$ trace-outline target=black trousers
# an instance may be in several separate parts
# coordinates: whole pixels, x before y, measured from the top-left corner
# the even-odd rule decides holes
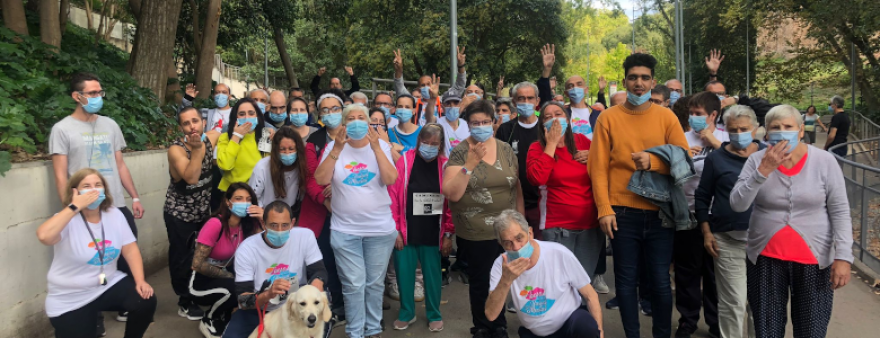
[[[189,290],[189,283],[192,271],[192,263],[193,257],[189,247],[189,240],[194,234],[200,230],[203,224],[202,222],[185,222],[177,218],[166,212],[164,216],[165,225],[169,243],[168,255],[169,269],[172,287],[175,293],[179,297],[177,305],[184,306],[188,305],[194,300]]]
[[[791,293],[791,313],[794,338],[826,337],[827,329],[831,316],[834,292],[831,288],[830,275],[830,266],[820,270],[818,265],[810,265],[780,260],[759,255],[755,264],[747,261],[747,296],[753,317],[756,335],[760,338],[784,338],[787,321],[787,307]]]
[[[481,241],[472,241],[457,237],[456,239],[458,247],[464,249],[467,253],[467,262],[468,264],[466,272],[469,279],[469,289],[470,307],[474,328],[471,330],[473,334],[476,330],[487,330],[492,332],[500,328],[506,328],[507,324],[504,312],[494,321],[489,321],[485,315],[485,306],[489,293],[490,278],[492,267],[496,258],[505,251],[495,240]]]
[[[328,281],[326,281],[325,288],[330,292],[332,311],[335,314],[344,317],[345,315],[342,288],[338,273],[335,255],[330,243],[331,231],[330,227],[332,214],[328,213],[326,218],[320,235],[317,239],[318,246],[323,258],[324,265],[327,271],[328,277]]]
[[[211,171],[212,175],[212,185],[210,203],[212,215],[216,211],[217,211],[224,198],[225,192],[219,190],[219,186],[222,176],[222,172],[217,165],[214,165]]]
[[[703,234],[700,228],[690,230],[676,231],[674,241],[675,301],[676,308],[680,314],[679,325],[686,327],[691,330],[696,330],[700,317],[700,310],[702,305],[706,324],[711,328],[718,328],[718,301],[714,270],[714,263],[713,259],[704,248]]]
[[[235,295],[235,283],[234,278],[211,278],[194,271],[192,271],[189,281],[189,293],[192,294],[193,300],[196,304],[210,307],[206,314],[209,319],[228,322],[231,317],[232,311],[237,305],[237,299]],[[233,270],[230,266],[228,270]]]
[[[138,233],[133,214],[127,207],[121,207],[117,209],[119,209],[123,214],[126,219],[131,230],[136,240],[138,237]],[[117,269],[124,272],[130,276],[131,272],[130,268],[122,255],[120,255],[118,259],[117,265]]]
[[[136,290],[134,281],[131,276],[127,276],[109,288],[103,294],[93,301],[79,309],[68,312],[54,318],[50,318],[50,322],[54,328],[56,338],[93,338],[97,336],[97,328],[98,312],[103,311],[120,311],[129,312],[124,335],[125,338],[141,338],[153,320],[157,305],[157,299],[155,295],[149,299],[143,299]]]

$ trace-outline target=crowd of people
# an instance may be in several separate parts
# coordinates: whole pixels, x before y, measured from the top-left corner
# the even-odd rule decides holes
[[[300,88],[269,92],[259,88],[232,103],[230,88],[222,83],[213,88],[214,109],[193,108],[198,89],[189,84],[177,117],[180,136],[168,147],[169,182],[163,212],[167,232],[170,277],[180,316],[198,322],[204,337],[246,338],[260,326],[262,314],[279,308],[301,285],[310,285],[327,292],[333,314],[326,327],[342,327],[349,338],[380,337],[384,329],[406,330],[418,321],[416,302],[424,301],[428,330],[435,332],[445,329],[439,300],[455,269],[467,285],[474,338],[508,338],[506,313],[517,313],[520,337],[604,337],[606,332],[598,294],[611,292],[605,281],[607,255],[612,255],[616,296],[604,305],[619,311],[625,337],[640,337],[639,313],[651,316],[653,337],[672,337],[673,307],[681,314],[674,337],[690,337],[697,329],[701,311],[713,337],[783,337],[790,307],[794,337],[824,337],[827,331],[835,289],[848,284],[853,257],[851,223],[842,172],[828,148],[846,141],[849,125],[840,96],[830,99],[829,111],[834,112],[825,149],[814,148],[816,124],[824,128],[813,109],[803,115],[794,108],[744,96],[728,96],[717,74],[723,56],[714,52],[705,62],[713,77],[702,92],[686,95],[678,79],[658,85],[654,72],[657,62],[651,55],[634,53],[623,62],[625,91],[613,92],[606,103],[604,78],[600,78],[597,102],[590,106],[588,82],[577,74],[565,80],[562,95],[555,94],[555,46],[541,48],[543,72],[537,81],[516,83],[507,97],[487,93],[481,83],[467,84],[465,49],[459,49],[457,81],[443,93],[436,76],[422,75],[411,91],[403,80],[404,53],[394,52],[394,93],[377,92],[371,100],[361,92],[352,68],[346,68],[353,88],[344,91],[337,77],[321,90],[322,67],[311,86],[316,100],[307,100]],[[113,311],[126,323],[125,338],[142,338],[156,311],[157,299],[146,280],[134,222],[145,214],[121,151],[127,146],[117,123],[99,113],[105,96],[99,78],[80,72],[70,80],[70,95],[78,107],[52,129],[49,144],[59,197],[65,207],[37,229],[39,242],[54,248],[45,309],[57,337],[103,337],[104,311]],[[401,303],[396,318],[385,320],[386,296]],[[126,206],[123,189],[134,200],[131,210]],[[767,130],[764,140],[757,136],[761,125]],[[845,157],[845,146],[834,150]]]

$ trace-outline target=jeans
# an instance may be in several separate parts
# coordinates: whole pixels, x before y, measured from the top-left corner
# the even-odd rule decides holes
[[[67,312],[57,317],[50,318],[50,323],[55,329],[55,338],[69,338],[96,337],[98,313],[102,311],[128,311],[128,320],[125,325],[124,338],[141,338],[151,323],[157,306],[157,299],[155,295],[148,299],[143,299],[137,291],[132,277],[127,276],[102,293],[97,299],[78,309]]]
[[[234,312],[230,321],[227,326],[225,331],[222,336],[222,338],[245,338],[250,336],[259,325],[259,315],[257,309],[250,309],[248,310],[239,310]]]
[[[547,338],[596,338],[600,336],[600,332],[597,323],[590,313],[582,307],[575,310],[564,323],[561,328],[552,334],[544,337]],[[526,328],[521,326],[518,331],[520,338],[538,338],[542,337],[534,334]]]
[[[489,321],[485,314],[485,306],[489,293],[490,276],[492,268],[497,257],[505,251],[496,240],[480,241],[471,241],[457,236],[456,240],[459,248],[466,251],[468,256],[468,264],[466,272],[469,279],[469,295],[471,315],[474,326],[471,330],[471,333],[475,333],[478,329],[493,332],[499,329],[506,329],[507,323],[504,310],[494,321]]]
[[[745,337],[743,330],[746,313],[749,312],[747,302],[746,242],[734,239],[725,233],[715,233],[716,238],[718,258],[714,260],[716,281],[718,297],[718,311],[719,327],[722,337],[729,338],[741,338]],[[748,318],[749,337],[755,338],[754,326],[749,313]]]
[[[676,289],[675,294],[675,307],[681,315],[679,322],[679,327],[694,332],[699,324],[701,306],[704,313],[704,320],[711,330],[718,327],[718,305],[713,260],[704,247],[704,238],[700,227],[689,230],[675,231],[674,265]]]
[[[576,257],[581,265],[587,273],[592,281],[595,277],[596,267],[600,257],[604,259],[606,257],[604,252],[605,236],[599,227],[591,229],[573,230],[558,228],[543,229],[542,233],[544,240],[558,243],[569,249]],[[602,248],[601,254],[596,250],[597,246]]]
[[[166,212],[163,215],[169,243],[168,254],[169,269],[172,287],[175,293],[179,297],[177,305],[185,307],[192,303],[193,297],[190,293],[188,288],[190,279],[192,274],[192,264],[193,254],[189,248],[193,243],[189,242],[190,237],[195,240],[194,234],[197,234],[204,222],[185,222]]]
[[[637,286],[639,279],[639,261],[645,259],[647,277],[651,284],[651,298],[653,313],[652,319],[653,325],[652,331],[655,338],[671,336],[672,296],[669,272],[673,251],[674,229],[662,227],[659,212],[625,207],[614,206],[618,229],[611,240],[613,252],[616,291],[619,303],[621,318],[627,338],[640,338],[640,331]]]
[[[366,237],[351,235],[339,231],[331,230],[331,245],[333,249],[342,287],[347,325],[345,329],[348,338],[360,338],[365,336],[376,335],[382,332],[380,321],[383,315],[382,310],[385,272],[397,237],[397,232],[381,236]]]
[[[323,258],[323,261],[328,275],[328,279],[325,283],[325,288],[330,294],[331,310],[333,314],[344,318],[344,302],[342,294],[342,287],[339,278],[334,252],[330,243],[331,232],[330,228],[331,214],[328,212],[321,235],[317,239],[318,246]]]

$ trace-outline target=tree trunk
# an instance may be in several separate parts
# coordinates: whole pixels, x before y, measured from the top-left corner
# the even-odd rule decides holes
[[[99,17],[99,24],[94,36],[94,45],[97,46],[101,38],[104,34],[103,30],[105,29],[105,24],[108,20],[107,13],[109,9],[113,6],[110,2],[110,0],[104,0],[102,7],[102,10]],[[90,0],[84,0],[87,2]]]
[[[92,10],[91,1],[87,0],[84,0],[85,11],[87,20],[87,28],[89,32],[92,32],[94,26],[93,21]]]
[[[20,35],[29,35],[24,8],[23,1],[19,0],[2,0],[1,6],[3,15],[3,20],[6,27]]]
[[[151,89],[160,101],[164,100],[168,83],[168,63],[172,58],[178,20],[182,3],[182,0],[154,0],[142,3],[135,38],[134,47],[137,53],[132,55],[131,69],[130,73],[140,86]]]
[[[211,96],[211,92],[212,74],[214,66],[214,59],[218,34],[220,13],[221,9],[221,0],[209,0],[207,10],[207,14],[202,36],[201,50],[197,61],[196,74],[196,87],[199,88],[199,98],[207,98]]]
[[[135,22],[135,27],[139,22],[140,13],[141,5],[141,0],[129,0],[129,9],[133,17]],[[136,59],[137,53],[137,46],[134,42],[129,55],[129,59],[126,65],[126,72],[132,75],[132,67]],[[137,34],[137,30],[135,28],[135,39]]]
[[[289,86],[294,87],[299,87],[297,76],[293,68],[290,58],[289,54],[286,49],[286,44],[284,40],[284,36],[282,31],[280,27],[273,23],[273,37],[281,59],[288,80]]]
[[[202,32],[202,28],[200,22],[200,12],[198,7],[198,3],[194,0],[189,0],[188,2],[191,8],[192,16],[192,31],[196,55],[201,55],[202,38],[203,40]]]
[[[53,46],[57,49],[60,47],[61,38],[60,34],[59,11],[58,3],[53,0],[43,0],[40,4],[40,22],[41,40],[47,44]]]
[[[69,17],[70,5],[69,0],[61,0],[60,6],[59,20],[62,36],[66,30],[66,25]]]

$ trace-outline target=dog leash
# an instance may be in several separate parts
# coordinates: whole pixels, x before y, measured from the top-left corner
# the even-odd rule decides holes
[[[257,307],[259,320],[258,333],[258,338],[262,337],[263,333],[265,330],[265,323],[264,319],[266,314],[266,309],[268,305],[268,301],[263,307]],[[268,338],[272,338],[270,334],[266,331],[266,335]]]

